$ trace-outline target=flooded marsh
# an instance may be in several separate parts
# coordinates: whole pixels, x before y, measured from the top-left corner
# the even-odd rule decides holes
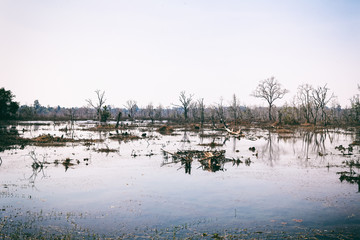
[[[91,121],[72,122],[20,122],[5,127],[2,131],[17,132],[16,137],[22,140],[16,145],[8,144],[0,154],[0,238],[78,238],[171,239],[175,238],[212,239],[267,238],[272,239],[285,238],[356,239],[360,237],[360,154],[359,150],[360,130],[355,128],[341,129],[273,128],[265,129],[253,126],[243,127],[241,135],[234,136],[226,132],[209,128],[199,129],[193,126],[169,126],[165,123],[135,122],[123,122],[119,130],[113,127],[114,123],[100,127]]]

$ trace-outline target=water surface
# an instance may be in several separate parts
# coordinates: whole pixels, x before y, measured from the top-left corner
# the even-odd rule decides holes
[[[114,132],[102,132],[86,131],[89,127],[94,126],[94,122],[76,122],[74,126],[66,122],[59,123],[45,122],[49,125],[18,125],[17,128],[24,137],[35,137],[41,134],[50,134],[64,137],[101,139],[105,141],[86,146],[82,143],[69,143],[60,147],[27,146],[22,149],[13,149],[0,153],[2,161],[0,168],[0,213],[2,234],[9,235],[17,231],[23,234],[36,233],[40,230],[52,234],[73,233],[77,236],[88,237],[93,236],[134,238],[133,237],[183,238],[191,236],[196,238],[230,234],[245,237],[273,237],[306,235],[318,237],[353,238],[359,237],[360,211],[359,181],[340,181],[341,172],[350,172],[356,177],[360,170],[355,166],[349,167],[344,161],[359,161],[359,148],[355,145],[351,155],[345,155],[334,147],[341,145],[346,147],[359,137],[354,129],[335,129],[311,131],[297,130],[292,133],[282,133],[254,128],[244,129],[244,137],[234,138],[223,132],[217,137],[200,137],[216,133],[212,130],[192,132],[179,129],[171,135],[162,135],[148,127],[131,128],[125,131],[139,136],[146,132],[146,137],[127,142],[109,139]],[[165,154],[162,150],[173,153],[182,150],[225,150],[225,158],[234,159],[212,169],[207,169],[195,158],[189,167]],[[28,155],[32,152],[49,163],[42,169],[32,168],[33,159]],[[61,164],[54,164],[54,160],[63,160],[67,158],[80,162],[66,168]],[[218,143],[215,148],[200,145],[211,142]],[[106,148],[115,150],[109,153],[96,151]],[[65,127],[74,131],[64,131]]]

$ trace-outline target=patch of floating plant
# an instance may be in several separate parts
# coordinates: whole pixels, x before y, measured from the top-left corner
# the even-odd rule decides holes
[[[337,174],[340,174],[339,180],[342,182],[345,180],[347,182],[351,184],[358,184],[359,188],[358,192],[359,191],[360,193],[360,175],[354,171],[352,170],[348,171],[337,172]]]
[[[15,124],[22,126],[36,126],[34,125],[39,126],[48,126],[52,124],[49,122],[34,122],[28,121],[30,122],[18,122]]]
[[[65,158],[64,160],[60,160],[56,159],[53,163],[46,161],[46,159],[47,155],[40,155],[42,156],[42,160],[40,160],[38,155],[33,151],[32,151],[27,155],[30,156],[32,158],[33,162],[31,166],[34,171],[38,171],[33,173],[36,174],[38,173],[45,168],[46,165],[50,165],[53,164],[56,166],[61,164],[62,165],[65,167],[65,172],[69,167],[73,166],[78,165],[82,162],[81,161],[77,159]],[[88,164],[89,158],[84,158],[83,160],[86,164],[87,166]]]
[[[134,135],[126,131],[127,132],[112,134],[113,133],[108,134],[110,135],[109,138],[113,140],[127,141],[138,140],[142,138],[136,135]]]
[[[119,150],[110,148],[106,147],[108,148],[99,148],[97,149],[93,148],[94,151],[101,153],[105,153],[118,152],[118,151]]]
[[[174,128],[171,126],[167,125],[163,125],[157,129],[158,132],[163,135],[170,135],[174,132]]]
[[[338,172],[336,173],[340,175],[339,179],[341,182],[345,181],[351,184],[358,184],[358,192],[360,192],[360,176],[359,172],[357,172],[353,169],[355,168],[358,170],[360,169],[360,161],[359,159],[355,160],[351,159],[351,160],[344,161],[343,164],[347,167],[349,167],[349,171],[344,171]]]
[[[31,138],[29,143],[30,143],[37,146],[65,146],[67,142],[73,142],[71,143],[79,142],[92,143],[97,142],[101,142],[105,140],[97,139],[80,139],[68,138],[64,138],[63,135],[61,137],[55,136],[53,136],[49,134],[44,134],[34,138]]]
[[[347,148],[342,145],[337,146],[334,148],[342,153],[342,155],[348,155],[346,156],[353,155],[353,146],[350,144]]]
[[[64,159],[66,160],[55,160],[54,163],[56,165],[61,164],[65,166],[66,167],[73,166],[77,164],[80,164],[80,160],[76,160],[68,158]]]
[[[37,137],[31,138],[31,141],[35,144],[33,145],[50,146],[63,146],[67,143],[65,142],[74,142],[74,139],[68,138],[64,138],[62,135],[61,137],[53,136],[49,134],[44,134]]]
[[[202,143],[197,145],[202,146],[208,146],[212,148],[219,147],[223,146],[225,144],[220,143],[213,142],[209,143]]]
[[[90,131],[112,131],[116,129],[115,126],[116,125],[110,124],[107,124],[103,125],[99,125],[92,127],[88,128],[84,128],[81,130]]]
[[[140,156],[145,156],[150,157],[154,155],[158,155],[154,153],[153,152],[152,150],[149,150],[151,151],[145,154],[141,154],[141,151],[137,150],[139,151],[132,150],[131,155],[133,158]]]
[[[138,128],[142,127],[137,124],[133,123],[132,124],[126,123],[122,123],[118,126],[115,125],[117,124],[102,124],[94,126],[89,128],[84,128],[80,130],[87,131],[106,131],[123,130],[137,128]]]

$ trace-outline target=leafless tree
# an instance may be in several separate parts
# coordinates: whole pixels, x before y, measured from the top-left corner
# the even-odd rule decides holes
[[[160,122],[162,118],[163,106],[160,104],[159,104],[155,111],[155,115],[156,119],[160,120]]]
[[[312,91],[312,95],[314,99],[314,105],[316,110],[316,114],[320,109],[321,113],[321,119],[324,123],[325,125],[327,122],[327,116],[325,110],[326,105],[335,97],[333,92],[329,97],[328,94],[329,88],[328,88],[326,84],[325,83],[324,87],[318,87]],[[315,117],[314,124],[316,124],[316,119]]]
[[[350,100],[351,104],[351,113],[352,121],[355,121],[356,123],[360,123],[360,96],[359,94],[355,94]],[[360,92],[360,85],[358,85],[358,89]]]
[[[237,124],[237,120],[239,119],[240,115],[240,105],[239,101],[236,96],[237,95],[233,94],[233,98],[229,108],[230,111],[233,119],[234,121],[235,127]]]
[[[149,103],[146,108],[147,116],[148,117],[149,117],[153,124],[154,121],[154,117],[155,113],[154,107],[152,103]]]
[[[200,118],[201,128],[203,128],[203,126],[205,119],[205,108],[204,99],[202,98],[200,99],[198,99],[198,107]]]
[[[125,107],[128,111],[128,117],[133,120],[135,116],[135,114],[137,110],[138,106],[137,107],[137,102],[134,100],[128,100],[124,106],[125,106]]]
[[[225,115],[225,111],[223,103],[223,99],[221,96],[220,101],[215,107],[215,110],[216,114],[219,119],[220,123],[224,123],[223,124],[226,128],[228,127],[226,123]]]
[[[94,102],[90,99],[86,99],[86,102],[92,107],[96,110],[99,122],[101,121],[101,116],[102,108],[106,101],[105,96],[105,91],[101,92],[100,90],[96,90],[95,92],[97,96],[97,100],[96,103]]]
[[[195,122],[198,121],[199,118],[198,113],[198,103],[193,101],[190,105],[190,108],[189,108],[191,111],[191,116]]]
[[[297,98],[300,103],[300,107],[303,112],[305,118],[308,123],[310,123],[310,119],[313,105],[313,95],[312,97],[313,88],[311,85],[307,84],[303,84],[298,87],[298,89]]]
[[[178,106],[181,107],[183,110],[185,120],[186,122],[188,118],[188,114],[193,95],[191,94],[188,96],[187,97],[185,91],[183,91],[180,93],[179,100],[181,104],[176,106]]]
[[[268,113],[269,119],[271,122],[273,120],[271,112],[274,105],[275,100],[283,98],[284,95],[289,92],[287,89],[283,89],[281,88],[281,84],[273,77],[260,81],[260,82],[255,90],[251,95],[258,98],[262,98],[266,100],[269,105]]]

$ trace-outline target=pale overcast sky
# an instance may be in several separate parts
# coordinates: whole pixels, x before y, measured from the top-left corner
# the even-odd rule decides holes
[[[94,90],[98,89],[106,91],[107,104],[122,107],[128,99],[135,99],[141,107],[151,102],[156,106],[161,103],[165,106],[178,102],[179,91],[195,94],[194,98],[204,98],[206,104],[216,103],[222,96],[226,105],[235,92],[242,104],[249,106],[266,104],[250,95],[260,80],[275,76],[284,87],[290,90],[284,101],[278,101],[277,106],[290,101],[296,93],[299,84],[308,83],[317,86],[326,84],[338,97],[338,101],[343,107],[350,104],[349,98],[359,92],[356,85],[360,83],[360,1],[340,0],[265,1],[250,0],[246,1],[202,0],[195,1],[145,0],[113,0],[98,1],[82,0],[56,1],[0,0],[0,86],[12,91],[21,104],[32,104],[36,98],[44,106],[86,106],[85,98],[95,98]]]

